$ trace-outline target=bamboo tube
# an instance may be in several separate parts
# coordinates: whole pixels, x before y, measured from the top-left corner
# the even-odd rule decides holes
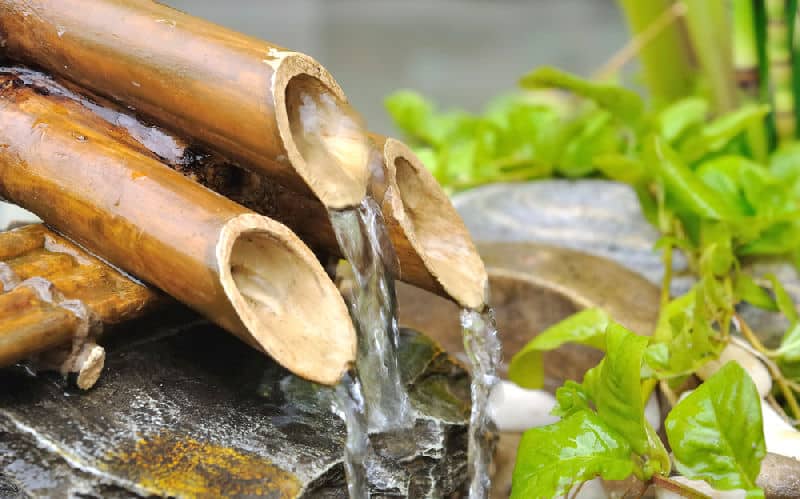
[[[779,145],[793,139],[795,132],[795,103],[792,83],[791,42],[788,35],[787,16],[785,0],[765,0],[767,23],[767,52],[770,83],[777,136]]]
[[[736,82],[741,91],[752,99],[757,99],[759,82],[758,57],[754,8],[752,0],[733,0],[732,5],[734,26],[733,41],[733,54]]]
[[[383,194],[374,194],[379,201],[399,262],[398,279],[450,297],[464,308],[480,309],[486,302],[488,286],[488,277],[483,263],[463,222],[445,193],[425,166],[405,144],[395,139],[373,135],[373,139],[383,154],[383,176],[373,176],[372,191],[382,190]]]
[[[446,195],[429,172],[408,147],[396,140],[372,134],[371,139],[378,154],[371,159],[371,177],[369,192],[380,205],[399,259],[396,278],[449,297],[465,307],[477,307],[482,304],[486,278],[485,269],[460,218]],[[194,154],[182,139],[162,130],[150,128],[97,95],[77,95],[83,89],[66,87],[41,73],[24,68],[0,68],[0,72],[20,77],[38,93],[69,97],[110,122],[125,124],[129,132],[107,124],[104,132],[154,157],[162,157],[169,166],[207,187],[257,212],[286,224],[308,244],[319,251],[340,256],[340,251],[325,208],[317,199],[286,188],[264,174],[244,171],[234,163],[215,153]],[[403,208],[406,201],[415,205],[413,211]],[[402,174],[398,183],[397,168]]]
[[[251,211],[194,183],[156,160],[109,137],[104,131],[106,124],[92,126],[97,119],[83,107],[67,99],[41,96],[12,78],[0,79],[0,170],[0,195],[37,214],[48,224],[119,267],[151,283],[201,313],[251,345],[271,355],[278,362],[300,376],[326,384],[335,383],[355,357],[355,333],[343,299],[309,249],[286,226]]]
[[[737,105],[736,85],[733,79],[734,73],[732,55],[733,50],[730,29],[732,18],[723,0],[682,0],[686,6],[686,12],[684,18],[693,51],[705,79],[710,88],[712,101],[716,114],[732,111]]]
[[[155,122],[225,154],[247,168],[265,173],[294,189],[310,192],[329,208],[341,208],[357,204],[364,198],[368,178],[366,137],[334,79],[311,57],[222,28],[149,0],[0,0],[0,38],[7,57],[43,68],[135,110]]]
[[[158,295],[148,288],[124,275],[41,225],[33,225],[0,234],[0,262],[15,278],[15,286],[11,289],[2,289],[0,300],[0,366],[6,366],[49,350],[67,345],[74,336],[80,320],[73,312],[43,299],[33,286],[23,284],[26,279],[47,277],[52,286],[67,299],[81,301],[103,326],[116,324],[136,317],[153,308],[159,301]],[[36,269],[43,269],[46,273],[38,274]]]
[[[651,97],[660,106],[690,94],[694,75],[688,47],[678,24],[672,23],[641,49],[639,55],[644,79]],[[624,13],[632,35],[636,36],[644,32],[666,12],[677,7],[671,0],[617,0]]]

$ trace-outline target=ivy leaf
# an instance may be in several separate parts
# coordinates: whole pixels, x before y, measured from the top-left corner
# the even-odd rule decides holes
[[[557,88],[566,90],[595,102],[598,106],[612,113],[622,121],[630,125],[634,125],[638,123],[643,113],[644,105],[642,98],[636,93],[617,85],[591,82],[580,78],[552,67],[541,67],[522,77],[519,84],[524,88],[534,89],[549,88]]]
[[[769,113],[769,107],[761,105],[745,105],[732,112],[723,115],[715,119],[703,127],[700,133],[685,142],[681,148],[681,155],[688,163],[692,163],[700,159],[707,154],[720,151],[725,147],[735,138],[753,124],[763,121],[764,117]]]
[[[660,138],[652,135],[645,145],[645,161],[655,168],[666,188],[668,196],[676,205],[676,209],[685,213],[694,214],[707,219],[723,220],[733,218],[729,207],[697,177],[695,173],[685,165],[679,156]]]
[[[761,462],[766,453],[762,426],[761,403],[755,386],[746,371],[734,361],[728,363],[692,393],[675,406],[665,421],[666,432],[674,454],[677,470],[689,479],[705,480],[718,490],[746,489],[749,497],[764,497],[755,482],[760,470]]]
[[[584,411],[577,413],[554,424],[529,430],[523,435],[518,449],[516,465],[513,473],[511,499],[518,499],[559,497],[564,495],[575,485],[599,476],[607,480],[624,480],[634,472],[635,467],[631,457],[631,448],[624,438],[606,425],[598,416],[591,412]]]
[[[795,307],[794,302],[776,276],[772,274],[768,274],[764,276],[770,280],[775,296],[775,300],[780,311],[792,324],[796,324],[799,320],[798,313]]]
[[[752,277],[742,272],[736,274],[735,287],[735,293],[738,298],[747,302],[754,306],[771,311],[778,311],[777,305],[768,292],[758,285]]]
[[[668,143],[673,143],[682,137],[688,130],[702,125],[705,121],[708,111],[709,106],[707,100],[697,97],[689,97],[680,100],[663,109],[657,116],[657,121],[660,134]]]
[[[800,361],[800,323],[794,323],[786,332],[779,347],[775,352],[776,356],[780,357],[781,360],[787,362],[793,362]]]
[[[590,399],[583,386],[573,380],[567,380],[564,384],[556,390],[556,398],[557,402],[551,412],[552,415],[564,418],[568,417],[578,412],[586,410],[591,410],[589,405]]]
[[[581,311],[554,325],[544,331],[522,348],[512,359],[509,366],[509,379],[520,386],[526,388],[540,388],[543,383],[543,369],[542,352],[556,349],[566,343],[577,343],[600,349],[605,347],[604,335],[609,322],[607,314],[601,310],[593,308]]]
[[[632,333],[620,325],[612,322],[608,327],[606,333],[606,355],[599,365],[587,371],[584,380],[584,387],[596,406],[598,415],[606,424],[625,438],[635,452],[647,460],[643,470],[646,479],[656,472],[664,472],[669,470],[669,458],[665,449],[644,416],[645,395],[643,391],[641,379],[642,361],[649,339]]]

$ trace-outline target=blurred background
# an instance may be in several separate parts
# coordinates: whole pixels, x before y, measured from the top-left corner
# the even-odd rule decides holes
[[[600,66],[627,41],[628,36],[621,13],[613,0],[232,0],[162,0],[166,4],[237,30],[313,56],[335,76],[356,108],[364,115],[372,130],[384,134],[396,134],[383,106],[383,98],[394,90],[405,88],[415,89],[445,107],[457,107],[471,111],[479,111],[489,98],[513,87],[522,74],[539,65],[550,64],[569,71],[587,75]]]

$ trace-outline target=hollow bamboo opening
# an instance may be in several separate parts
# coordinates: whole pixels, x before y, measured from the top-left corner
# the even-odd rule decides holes
[[[350,334],[348,310],[311,252],[283,225],[254,214],[243,214],[228,222],[223,228],[217,248],[217,257],[220,267],[220,279],[225,293],[245,327],[261,348],[283,365],[288,366],[299,375],[328,384],[337,382],[355,356],[355,336]]]
[[[463,222],[447,196],[427,169],[410,149],[403,143],[393,139],[384,139],[384,160],[390,180],[383,207],[384,215],[392,219],[401,229],[406,241],[399,241],[400,231],[392,231],[394,246],[409,246],[421,261],[427,271],[441,290],[464,307],[478,309],[485,303],[488,283],[488,277],[483,263]],[[401,259],[401,280],[404,272]]]
[[[369,151],[369,144],[365,128],[358,115],[344,99],[341,90],[336,85],[327,85],[321,80],[303,71],[311,71],[310,62],[299,56],[294,56],[282,62],[277,71],[275,78],[276,119],[288,158],[294,168],[319,199],[330,208],[342,208],[356,204],[366,195],[368,176],[367,166]]]

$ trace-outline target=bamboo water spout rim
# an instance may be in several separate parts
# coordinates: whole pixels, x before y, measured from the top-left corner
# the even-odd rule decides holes
[[[354,360],[356,353],[355,335],[346,306],[312,252],[284,225],[262,216],[246,213],[230,220],[223,226],[216,248],[222,287],[247,332],[256,342],[255,347],[265,352],[300,376],[328,385],[336,384]],[[269,251],[264,250],[264,245],[269,245]],[[351,334],[341,334],[341,329]]]
[[[488,275],[483,262],[464,224],[449,198],[425,166],[407,145],[399,140],[373,135],[373,139],[383,151],[386,190],[382,202],[384,215],[401,227],[402,231],[392,231],[393,235],[403,234],[434,282],[417,284],[447,295],[463,307],[480,310],[488,298]],[[400,278],[404,281],[404,270],[400,267]],[[396,246],[402,247],[404,242],[395,242]]]
[[[305,157],[298,140],[297,114],[292,97],[305,92],[318,100],[322,94],[344,112],[348,106],[344,94],[334,78],[312,57],[224,28],[150,0],[0,0],[0,53],[9,59],[37,66],[131,109],[154,123],[185,136],[236,161],[246,168],[273,176],[292,189],[312,194],[330,209],[358,205],[365,196],[369,176],[366,162],[314,162]],[[335,150],[343,144],[367,150],[365,131],[359,145],[349,136],[336,137],[337,122],[323,117],[320,129],[330,136],[321,140]]]
[[[125,138],[125,130],[108,124],[78,103],[59,96],[42,95],[10,76],[0,78],[0,143],[7,145],[0,149],[0,195],[39,215],[46,223],[106,261],[155,286],[194,309],[249,344],[271,355],[277,362],[302,377],[325,384],[335,384],[355,359],[356,333],[343,298],[309,248],[286,226],[253,212],[179,174]]]

